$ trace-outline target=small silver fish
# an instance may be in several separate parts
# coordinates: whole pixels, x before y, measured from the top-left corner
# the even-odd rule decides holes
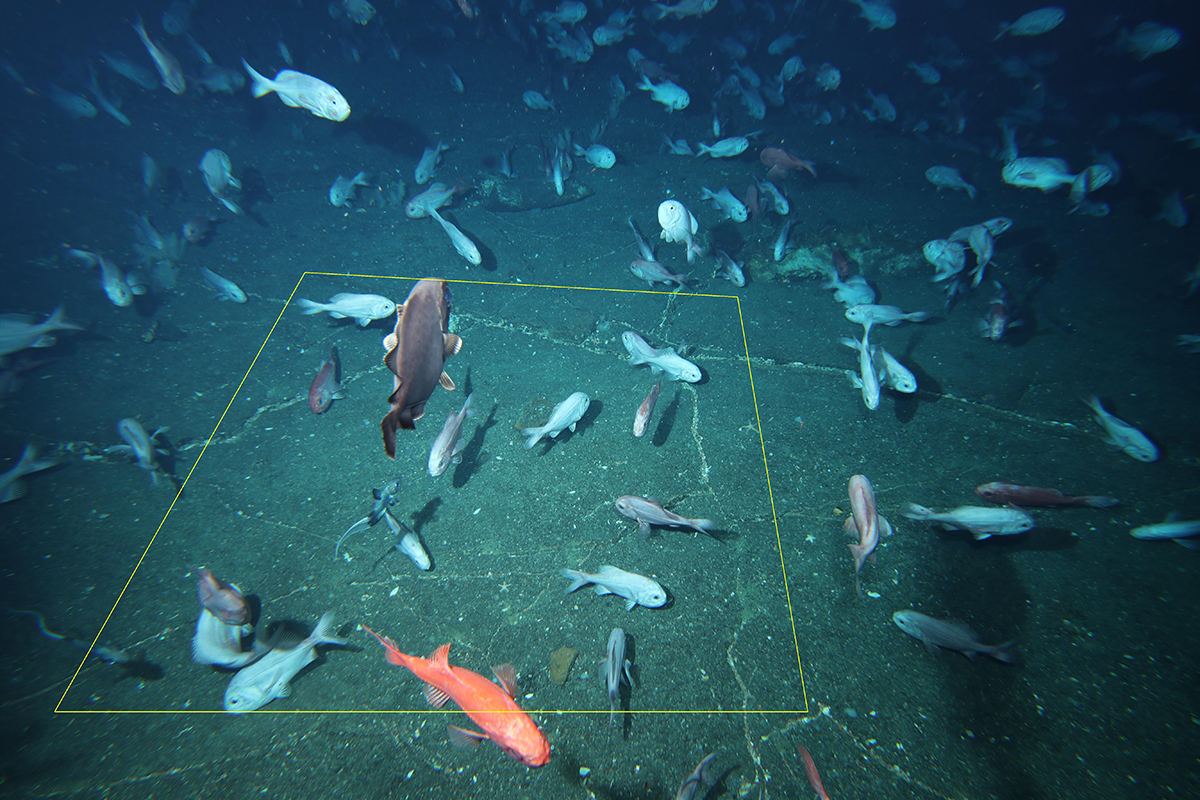
[[[981,643],[977,634],[967,624],[953,620],[939,620],[912,610],[902,610],[893,613],[893,622],[905,633],[922,641],[931,653],[937,654],[941,648],[955,650],[973,659],[976,655],[982,653],[1004,663],[1015,664],[1015,658],[1009,650],[1016,645],[1015,639],[998,645],[986,645]]]

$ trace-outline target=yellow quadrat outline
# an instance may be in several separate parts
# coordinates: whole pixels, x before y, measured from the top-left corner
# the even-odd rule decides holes
[[[740,299],[737,295],[673,292],[637,289],[566,286],[439,278],[426,278],[454,284],[469,284],[534,289],[548,289],[733,299],[736,303],[760,444],[784,586],[804,705],[804,709],[794,710],[636,710],[630,709],[622,713],[643,715],[666,714],[749,715],[806,715],[810,713],[790,592],[766,454]],[[222,414],[178,490],[176,495],[138,561],[54,709],[55,714],[229,714],[222,709],[137,710],[61,709],[63,702],[103,634],[104,630],[174,507],[257,361],[306,277],[317,276],[417,282],[423,278],[399,276],[304,271],[300,277]],[[258,714],[461,714],[467,710],[455,708],[411,710],[376,710],[372,709],[346,710],[267,709],[243,713]],[[525,709],[523,713],[544,715],[589,714],[610,714],[610,709],[585,710]],[[476,712],[481,713],[520,713],[516,712]]]

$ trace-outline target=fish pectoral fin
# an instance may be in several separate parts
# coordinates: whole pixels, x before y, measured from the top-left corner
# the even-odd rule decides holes
[[[577,423],[571,423],[568,427],[568,428],[573,434],[576,430]]]
[[[427,683],[423,693],[430,706],[436,709],[442,708],[449,699],[449,696],[443,691],[437,687]]]
[[[387,334],[383,340],[383,346],[388,352],[395,350],[398,342],[396,334],[394,332]]]
[[[631,611],[637,604],[637,600],[632,598],[626,600],[626,610]]]
[[[458,749],[463,749],[472,750],[478,747],[481,742],[489,738],[487,735],[479,732],[467,730],[452,724],[446,726],[451,745]]]
[[[492,667],[492,672],[499,682],[505,691],[511,698],[515,699],[518,688],[517,673],[516,669],[510,664],[500,664]]]
[[[648,538],[651,532],[651,526],[647,521],[639,519],[639,524],[638,531],[640,536],[643,540]]]
[[[941,648],[926,637],[923,637],[922,640],[927,650],[934,655],[940,655]]]
[[[444,346],[443,353],[446,358],[456,354],[461,350],[463,342],[461,338],[454,334],[444,334]]]
[[[287,683],[283,683],[278,689],[275,694],[275,697],[280,698],[285,698],[291,695],[291,686]]]
[[[970,530],[971,534],[976,541],[981,541],[986,539],[991,538],[991,534],[986,532],[975,530]]]
[[[456,385],[449,375],[443,371],[439,378],[439,384],[448,391],[455,391]]]

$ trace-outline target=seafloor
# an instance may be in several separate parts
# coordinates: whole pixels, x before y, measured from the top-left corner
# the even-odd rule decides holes
[[[817,162],[820,176],[787,183],[802,247],[846,246],[888,304],[940,312],[943,296],[918,258],[923,241],[999,214],[1016,222],[998,241],[998,275],[1017,290],[1042,277],[1025,329],[997,344],[975,334],[991,294],[982,289],[930,323],[873,331],[873,338],[914,369],[922,390],[867,411],[844,374],[857,360],[838,340],[858,331],[815,277],[775,274],[769,226],[722,224],[699,199],[700,186],[741,188],[762,169],[752,156],[725,162],[658,155],[660,133],[701,138],[710,119],[702,113],[668,116],[641,96],[630,99],[604,138],[621,158],[614,170],[575,171],[593,195],[563,207],[505,213],[468,194],[451,214],[486,250],[483,268],[466,269],[435,224],[370,200],[347,212],[327,203],[332,177],[368,170],[378,184],[409,177],[422,145],[450,139],[442,175],[479,182],[485,157],[516,144],[516,186],[549,197],[534,148],[558,120],[520,106],[521,82],[505,86],[479,42],[475,60],[455,64],[466,85],[493,89],[448,100],[429,65],[387,63],[399,93],[343,82],[350,95],[374,90],[373,109],[338,126],[265,98],[146,100],[155,123],[120,132],[105,118],[70,125],[48,115],[35,136],[7,139],[6,310],[45,313],[61,302],[87,330],[61,339],[0,412],[0,447],[14,459],[26,440],[75,455],[29,479],[30,495],[3,507],[5,605],[41,611],[51,627],[109,643],[139,655],[128,669],[89,660],[67,688],[83,653],[40,636],[29,617],[4,617],[3,792],[12,797],[667,797],[705,754],[716,750],[722,781],[707,797],[809,797],[796,745],[812,751],[833,797],[932,798],[1169,797],[1195,792],[1196,555],[1172,544],[1134,541],[1128,528],[1198,511],[1197,358],[1173,346],[1177,334],[1200,332],[1177,283],[1194,258],[1181,233],[1151,220],[1137,185],[1168,174],[1168,155],[1109,143],[1134,179],[1110,190],[1111,218],[1067,217],[1064,199],[1003,186],[995,160],[858,126],[774,125],[772,139]],[[352,645],[330,649],[261,715],[235,718],[219,712],[228,674],[192,664],[188,648],[198,608],[188,566],[203,564],[260,600],[265,616],[306,626],[333,609]],[[167,207],[157,195],[146,208],[164,230],[214,207],[193,167],[207,148],[220,147],[257,189],[246,217],[225,216],[211,244],[187,251],[177,289],[125,309],[108,305],[93,276],[58,256],[62,241],[128,258],[127,208],[141,208],[140,153],[179,170],[187,193]],[[379,342],[390,326],[303,316],[289,299],[371,291],[400,301],[418,276],[455,279],[453,327],[466,344],[447,366],[460,390],[437,393],[393,464],[383,455],[378,426],[391,386]],[[451,641],[451,662],[487,674],[489,664],[512,662],[522,674],[520,697],[555,746],[550,766],[531,772],[489,745],[472,754],[448,749],[443,724],[466,718],[428,713],[416,678],[388,664],[362,622],[418,655]],[[738,244],[751,282],[742,290],[710,277],[707,262],[690,270],[696,296],[632,293],[630,215],[652,234],[659,201],[683,198],[713,239]],[[974,486],[997,479],[1122,498],[1118,509],[1039,511],[1034,532],[980,543],[899,517],[905,501],[945,508],[975,502]],[[653,377],[628,365],[619,337],[627,328],[685,351],[705,372],[700,384],[666,384],[650,434],[636,441],[628,428]],[[929,653],[890,622],[893,611],[908,608],[968,621],[989,643],[1018,638],[1018,665]],[[842,529],[849,476],[867,474],[896,530],[862,572],[865,597],[857,597]],[[626,611],[616,598],[564,593],[558,570],[606,564],[656,576],[672,595],[667,608]],[[370,490],[399,475],[405,480],[396,513],[424,537],[435,568],[419,573],[380,526],[350,539],[335,559],[335,539],[370,506]],[[177,494],[118,458],[82,459],[114,443],[120,417],[168,429]],[[681,514],[718,520],[716,536],[661,530],[645,542],[611,504],[621,494],[653,495]],[[1080,397],[1093,393],[1156,438],[1165,455],[1150,466],[1110,450]],[[468,390],[478,408],[462,463],[436,481],[424,473],[428,443]],[[596,663],[614,626],[630,634],[637,681],[614,728]],[[526,451],[516,426],[576,390],[593,400],[577,431]],[[346,396],[320,417],[308,410],[307,389],[330,344],[341,351]],[[582,77],[563,112],[581,128],[604,116],[606,86]],[[922,174],[933,163],[957,164],[981,188],[980,200],[934,191]],[[196,275],[196,264],[235,280],[250,296],[246,305],[216,302]],[[580,652],[565,686],[550,682],[545,667],[561,646]],[[661,246],[665,264],[687,271],[680,245]]]

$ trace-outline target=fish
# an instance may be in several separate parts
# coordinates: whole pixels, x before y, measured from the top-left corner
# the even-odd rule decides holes
[[[530,449],[545,436],[556,438],[563,430],[568,429],[574,433],[578,422],[590,407],[590,398],[584,392],[575,392],[566,399],[555,406],[546,425],[522,429],[521,434],[528,437],[524,449]]]
[[[1140,461],[1150,463],[1158,460],[1159,454],[1157,446],[1140,430],[1105,410],[1097,396],[1092,395],[1081,400],[1094,412],[1097,420],[1108,434],[1107,443]]]
[[[826,62],[821,65],[815,78],[815,82],[824,91],[834,91],[839,88],[842,80],[840,70],[830,63]]]
[[[215,666],[228,669],[239,669],[257,660],[271,650],[256,640],[250,650],[244,649],[243,642],[254,630],[253,625],[226,623],[210,610],[203,608],[197,620],[196,627],[191,646],[192,659],[194,663]]]
[[[134,294],[126,278],[112,262],[100,255],[92,252],[75,249],[67,249],[66,254],[82,262],[88,266],[98,266],[101,272],[101,285],[106,295],[112,304],[119,307],[127,307],[132,305]]]
[[[1040,35],[1052,30],[1062,23],[1066,17],[1066,11],[1060,7],[1049,6],[1026,13],[1011,23],[1006,22],[1002,23],[999,30],[993,40],[998,40],[1006,34],[1013,36],[1027,36]]]
[[[1051,507],[1080,506],[1105,509],[1115,507],[1120,502],[1117,498],[1104,496],[1066,496],[1056,489],[1027,486],[1001,482],[990,482],[976,487],[975,491],[979,497],[1000,505],[1014,505],[1020,507]]]
[[[206,185],[211,195],[235,214],[241,215],[245,212],[227,196],[231,189],[241,190],[241,182],[232,175],[231,162],[227,154],[218,149],[210,149],[203,154],[199,166]]]
[[[1163,523],[1152,524],[1133,528],[1130,532],[1133,537],[1142,540],[1161,540],[1170,539],[1183,546],[1193,550],[1200,549],[1200,544],[1192,540],[1200,536],[1200,520],[1177,520],[1177,514],[1171,513]]]
[[[743,268],[745,263],[736,261],[723,250],[716,249],[713,254],[718,263],[718,270],[714,275],[727,279],[735,286],[740,288],[746,286],[746,278]]]
[[[442,208],[452,202],[454,195],[470,191],[470,185],[460,181],[451,188],[440,182],[433,182],[428,189],[409,200],[405,207],[405,215],[410,218],[420,218],[430,216],[429,210]]]
[[[396,312],[397,308],[394,302],[380,295],[370,294],[338,293],[334,295],[324,304],[305,299],[299,299],[298,304],[307,316],[326,312],[335,319],[353,318],[362,327],[369,325],[372,321],[385,318]]]
[[[1070,173],[1067,162],[1060,158],[1032,157],[1020,157],[1008,163],[1002,168],[1001,177],[1004,182],[1021,188],[1036,188],[1047,194],[1064,185],[1072,185],[1079,176]]]
[[[861,304],[848,307],[844,316],[851,321],[866,326],[878,325],[891,326],[896,326],[904,322],[924,322],[930,318],[930,314],[926,312],[912,312],[906,313],[896,306],[869,304]]]
[[[649,287],[653,288],[656,284],[676,285],[684,291],[688,291],[688,287],[683,281],[688,277],[684,274],[676,274],[671,272],[658,262],[639,258],[631,261],[630,270],[635,276],[646,281]]]
[[[932,166],[925,171],[925,178],[936,187],[939,193],[943,188],[950,189],[956,189],[966,191],[970,199],[975,199],[977,194],[977,188],[966,181],[957,168],[946,166]]]
[[[310,635],[294,648],[273,650],[254,663],[242,669],[233,676],[224,695],[224,711],[231,713],[245,713],[258,710],[276,698],[288,697],[291,693],[290,681],[303,669],[317,658],[316,648],[320,645],[347,645],[348,641],[333,634],[334,626],[334,615],[331,610],[323,615]]]
[[[688,519],[665,509],[657,502],[651,499],[631,495],[617,498],[614,505],[621,514],[637,522],[639,534],[643,540],[649,537],[651,526],[684,527],[699,533],[711,533],[718,525],[711,519]]]
[[[284,70],[277,73],[274,79],[268,79],[257,72],[243,58],[242,63],[252,80],[251,91],[256,99],[272,92],[277,93],[282,102],[290,107],[303,108],[316,116],[335,121],[344,121],[351,113],[350,105],[337,89],[324,81],[309,75],[292,70]]]
[[[136,22],[132,26],[145,46],[161,76],[163,85],[176,95],[182,95],[186,90],[186,83],[179,61],[167,50],[159,44],[152,41],[147,33],[139,13],[136,18]]]
[[[459,412],[448,414],[444,427],[433,442],[428,461],[428,471],[431,477],[437,477],[445,473],[451,463],[458,464],[461,460],[461,452],[465,445],[460,439],[463,423],[467,419],[476,415],[472,407],[473,393],[468,396]]]
[[[698,149],[697,156],[706,154],[716,158],[729,158],[739,155],[747,150],[749,146],[749,140],[742,136],[724,138],[711,145],[701,143],[697,144]]]
[[[348,18],[352,21],[360,25],[366,25],[376,15],[376,9],[366,0],[342,0],[342,6]]]
[[[604,672],[606,687],[610,703],[610,728],[615,722],[615,716],[620,707],[620,685],[623,680],[632,688],[634,684],[631,673],[632,664],[626,657],[626,636],[622,628],[614,628],[608,640],[604,665]]]
[[[199,214],[192,217],[182,225],[181,232],[184,240],[191,244],[204,244],[212,232],[214,219],[203,214]]]
[[[806,775],[811,787],[817,794],[818,800],[831,800],[823,785],[822,781],[812,756],[804,745],[799,743],[796,745],[798,753],[801,757]]]
[[[191,79],[192,84],[198,88],[212,93],[223,92],[232,95],[244,88],[247,79],[242,72],[233,68],[212,64],[205,64],[198,75],[194,75]]]
[[[842,281],[836,270],[831,270],[828,274],[828,280],[823,284],[823,288],[833,289],[835,300],[842,303],[849,308],[858,305],[873,304],[877,294],[863,275],[852,275]]]
[[[874,410],[878,407],[880,400],[880,388],[879,377],[873,362],[874,349],[869,343],[869,335],[870,325],[864,327],[864,334],[861,341],[846,337],[840,338],[840,343],[859,352],[859,375],[846,371],[853,385],[861,390],[864,403],[869,410]]]
[[[710,200],[713,206],[735,222],[743,222],[747,221],[749,214],[747,207],[727,187],[723,187],[719,192],[714,192],[706,187],[702,187],[702,199]]]
[[[317,414],[321,414],[328,410],[334,399],[345,399],[338,381],[338,375],[340,368],[338,352],[335,346],[331,346],[328,358],[322,363],[316,376],[311,384],[308,397],[310,409]]]
[[[98,81],[93,65],[88,61],[89,82],[87,86],[88,90],[96,100],[97,105],[121,124],[128,126],[132,124],[128,117],[112,102],[104,95]]]
[[[906,64],[907,68],[913,70],[922,82],[931,85],[939,84],[942,78],[941,73],[936,66],[929,62],[919,63],[911,60]]]
[[[1183,200],[1181,190],[1177,189],[1170,194],[1164,197],[1162,206],[1163,210],[1156,215],[1155,219],[1163,220],[1173,227],[1181,228],[1187,225],[1189,221],[1189,213]]]
[[[389,512],[385,512],[383,516],[389,528],[399,539],[393,548],[407,555],[420,570],[427,571],[432,568],[432,563],[429,555],[418,535],[413,531],[408,529]]]
[[[247,302],[247,294],[233,281],[223,277],[202,266],[198,266],[199,273],[215,292],[218,299],[231,301],[239,304]]]
[[[965,268],[966,260],[966,248],[962,242],[952,242],[946,239],[935,239],[925,243],[923,247],[923,256],[929,263],[935,267],[936,272],[933,279],[935,282],[954,277]]]
[[[790,212],[790,204],[787,198],[782,191],[773,183],[769,181],[756,181],[756,185],[764,198],[770,198],[772,202],[774,211],[782,217],[787,217]]]
[[[63,330],[82,330],[83,326],[66,321],[64,308],[60,305],[40,323],[35,323],[33,317],[16,314],[0,314],[0,358],[27,348],[40,348],[52,346],[56,341],[53,332]]]
[[[159,451],[155,446],[158,435],[167,431],[166,427],[157,428],[153,433],[147,433],[143,426],[135,418],[123,418],[117,424],[118,435],[127,444],[111,446],[105,449],[105,453],[116,452],[133,457],[140,468],[149,471],[153,486],[157,488],[159,467],[156,456]]]
[[[695,800],[695,798],[706,796],[699,793],[716,785],[721,776],[713,770],[712,764],[715,760],[716,754],[715,752],[705,756],[679,787],[675,800]]]
[[[44,470],[57,465],[59,461],[51,459],[37,460],[38,451],[36,446],[28,443],[24,448],[20,457],[15,465],[0,475],[0,503],[5,503],[24,497],[27,491],[27,487],[22,479],[25,475]]]
[[[663,606],[668,599],[665,591],[657,581],[642,575],[625,571],[610,565],[602,565],[598,572],[593,574],[571,569],[561,569],[559,575],[572,581],[564,593],[569,594],[584,586],[594,584],[594,593],[601,596],[611,594],[623,597],[626,601],[626,611],[632,610],[637,605],[649,608],[657,608]]]
[[[658,83],[652,82],[649,77],[643,75],[640,82],[636,84],[636,88],[651,92],[651,99],[663,105],[669,113],[686,108],[690,103],[690,96],[686,90],[669,79],[665,79]]]
[[[895,26],[897,19],[896,13],[887,3],[880,0],[848,0],[860,8],[860,17],[868,22],[868,30],[888,30]]]
[[[1171,50],[1181,42],[1182,34],[1177,28],[1166,26],[1158,22],[1146,21],[1135,27],[1132,32],[1122,27],[1115,47],[1132,55],[1139,60],[1144,60],[1153,55]]]
[[[395,503],[401,486],[401,479],[397,478],[378,489],[373,489],[372,494],[375,500],[371,511],[366,519],[369,527],[377,524],[389,507]]]
[[[916,379],[912,372],[903,365],[883,347],[877,347],[877,353],[882,356],[883,365],[879,367],[880,380],[891,389],[899,392],[908,394],[915,393],[918,387]]]
[[[786,256],[789,251],[788,239],[789,241],[792,222],[790,219],[784,219],[774,244],[773,253],[773,257],[776,262],[781,262]]]
[[[436,209],[431,208],[427,211],[438,223],[449,237],[456,251],[472,264],[477,266],[482,263],[482,256],[476,244],[459,229],[455,225],[444,219]]]
[[[451,294],[445,281],[426,279],[417,283],[410,292],[404,304],[398,308],[394,331],[384,338],[385,357],[384,363],[394,376],[393,391],[388,399],[391,409],[381,422],[385,450],[390,458],[395,458],[396,430],[401,429],[414,430],[416,421],[423,417],[425,404],[438,384],[450,392],[456,387],[444,370],[445,361],[462,349],[462,339],[448,330],[451,305]]]
[[[500,685],[472,671],[449,664],[450,643],[440,646],[427,659],[404,654],[391,639],[361,626],[385,648],[388,663],[404,667],[426,684],[424,695],[431,707],[441,709],[448,700],[453,700],[484,733],[470,731],[451,725],[448,729],[451,740],[461,746],[476,744],[483,739],[489,739],[517,761],[531,768],[543,767],[550,760],[550,744],[531,717],[516,703],[517,677],[515,669],[508,663],[491,668]]]
[[[350,207],[356,193],[356,187],[369,185],[366,179],[367,172],[361,171],[352,178],[345,178],[339,174],[329,190],[329,202],[336,207]]]
[[[558,110],[554,102],[546,98],[542,93],[535,90],[528,90],[523,93],[522,99],[525,105],[532,110],[547,110],[556,111]]]
[[[207,568],[190,567],[197,578],[197,599],[202,607],[216,616],[219,621],[228,625],[242,625],[249,621],[250,610],[239,588],[218,578]]]
[[[978,654],[988,655],[1003,663],[1014,664],[1016,659],[1010,651],[1016,644],[1015,639],[998,645],[986,645],[981,643],[977,634],[967,624],[954,620],[938,620],[910,609],[895,612],[892,617],[895,624],[905,633],[922,641],[929,652],[937,655],[942,648],[958,651],[972,659]]]
[[[800,159],[783,149],[776,147],[765,147],[760,154],[760,161],[768,168],[767,179],[772,180],[787,177],[790,172],[808,171],[813,177],[817,177],[815,170],[815,162]]]
[[[848,484],[848,492],[852,513],[845,521],[844,528],[847,535],[859,537],[858,543],[848,545],[854,559],[855,569],[856,590],[859,597],[863,596],[859,577],[863,563],[869,558],[874,562],[874,554],[881,535],[891,535],[892,529],[888,521],[877,513],[875,494],[869,479],[862,475],[853,475]]]
[[[872,122],[879,118],[885,121],[895,121],[897,117],[897,110],[887,94],[874,94],[868,87],[866,94],[871,103],[871,108],[863,110],[864,115]]]
[[[678,355],[673,347],[658,349],[653,348],[639,335],[632,331],[627,331],[622,334],[622,342],[630,356],[629,361],[630,365],[635,367],[644,364],[650,365],[652,374],[664,374],[670,381],[683,380],[690,383],[695,383],[702,379],[702,374],[698,366]]]
[[[643,259],[647,261],[656,261],[656,254],[654,249],[641,233],[632,217],[628,217],[627,221],[634,233],[636,242],[640,253]],[[1197,277],[1197,284],[1200,285],[1200,277]],[[1200,266],[1197,266],[1198,273],[1200,273]]]
[[[1015,506],[1008,506],[1000,508],[991,508],[972,506],[962,506],[947,512],[938,513],[926,507],[909,502],[901,514],[910,519],[940,523],[944,529],[967,530],[977,540],[987,539],[994,535],[1013,535],[1027,532],[1035,526],[1035,519],[1024,510]]]
[[[616,164],[616,155],[611,149],[603,145],[597,144],[593,144],[585,148],[579,144],[574,144],[573,149],[575,155],[584,157],[587,161],[595,167],[603,169],[610,169]]]
[[[434,176],[441,159],[441,154],[451,148],[439,141],[434,147],[425,147],[423,152],[414,170],[414,180],[417,185],[422,185],[429,182]]]
[[[652,388],[639,406],[635,415],[633,426],[633,436],[640,438],[646,434],[662,385],[661,377],[656,385]]]
[[[698,222],[688,209],[679,201],[669,200],[661,203],[658,209],[658,220],[662,229],[660,234],[661,238],[668,242],[678,242],[685,243],[688,263],[694,263],[695,256],[703,254],[703,250],[694,237],[698,231]]]

